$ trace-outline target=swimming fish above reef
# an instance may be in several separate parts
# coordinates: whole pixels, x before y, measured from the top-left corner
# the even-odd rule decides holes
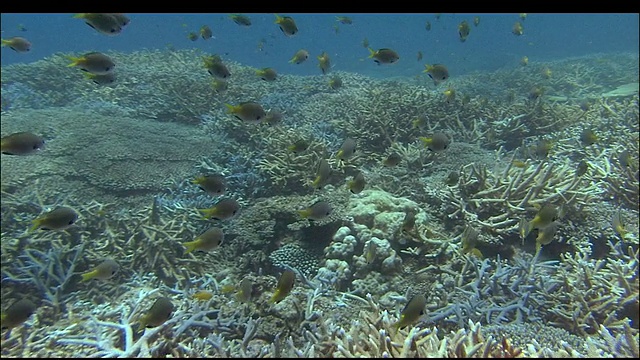
[[[342,87],[343,83],[340,77],[336,76],[335,76],[331,78],[328,83],[330,88],[333,90],[336,90]]]
[[[441,64],[437,64],[431,65],[426,64],[424,72],[426,72],[430,78],[434,81],[434,85],[436,86],[442,82],[447,80],[449,77],[449,73],[447,67]]]
[[[236,200],[231,198],[225,198],[216,203],[215,205],[210,208],[206,209],[197,209],[204,214],[202,216],[218,220],[227,220],[232,218],[236,215],[240,208],[240,206]]]
[[[90,80],[94,83],[101,86],[106,85],[112,84],[116,81],[116,77],[115,72],[114,73],[113,71],[106,74],[95,74],[88,72],[83,72],[85,78]]]
[[[243,102],[237,105],[225,104],[228,109],[228,113],[233,115],[237,118],[245,122],[250,123],[258,123],[264,120],[266,116],[266,112],[263,107],[259,104],[255,102]]]
[[[282,17],[276,14],[275,13],[276,19],[275,23],[279,25],[279,27],[283,34],[289,37],[296,35],[298,33],[298,29],[294,19],[292,17],[286,16]]]
[[[369,49],[368,49],[370,53],[369,58],[373,58],[378,65],[383,64],[391,64],[397,62],[400,58],[396,51],[387,48],[383,48],[376,51],[370,48]]]
[[[332,206],[328,202],[324,201],[319,201],[306,208],[298,211],[299,215],[304,218],[312,220],[316,220],[316,221],[324,219],[332,213]]]
[[[271,82],[271,81],[275,81],[277,77],[277,71],[272,68],[264,68],[256,70],[256,74],[263,80]]]
[[[351,193],[356,194],[360,193],[364,188],[366,185],[366,181],[362,172],[359,171],[354,177],[348,184],[347,186]]]
[[[354,139],[350,138],[346,138],[337,153],[336,158],[340,160],[347,160],[351,157],[352,157],[355,152],[356,147],[356,143]]]
[[[459,37],[461,42],[465,42],[469,35],[470,31],[470,27],[467,21],[465,20],[458,25],[458,31]]]
[[[99,75],[104,75],[109,73],[113,71],[115,67],[115,64],[112,59],[108,56],[99,52],[91,52],[79,57],[68,57],[72,62],[66,66],[71,67],[77,67],[84,71]]]
[[[222,229],[215,227],[209,229],[197,237],[192,241],[184,243],[183,244],[186,248],[185,255],[195,250],[207,252],[216,249],[223,241],[224,237]]]
[[[116,275],[119,269],[119,266],[117,262],[111,259],[107,259],[102,262],[98,265],[92,270],[81,275],[82,277],[81,281],[83,282],[91,279],[106,280]]]
[[[122,30],[121,19],[108,13],[81,13],[73,15],[74,18],[78,18],[84,20],[86,24],[100,33],[110,36],[114,36],[120,34]]]
[[[297,51],[289,62],[292,63],[296,64],[300,64],[307,60],[309,56],[309,55],[308,51],[304,49],[301,49]]]
[[[534,229],[542,229],[548,226],[553,222],[559,218],[559,212],[557,207],[553,205],[549,204],[544,204],[540,209],[532,220],[526,223],[526,220],[522,219],[519,226],[520,234],[523,239]]]
[[[402,158],[398,153],[394,152],[392,152],[383,160],[382,164],[386,167],[394,167],[398,165],[402,160]]]
[[[320,159],[317,166],[315,178],[311,185],[316,189],[321,189],[327,182],[330,176],[332,171],[330,166],[326,159]]]
[[[139,324],[140,328],[150,328],[159,326],[166,322],[170,318],[173,311],[174,307],[170,299],[166,297],[162,297],[157,299],[148,311],[144,315],[140,317]]]
[[[223,195],[226,190],[226,181],[223,175],[217,174],[211,174],[199,176],[192,180],[192,184],[196,184],[199,185],[199,188],[208,193],[214,195]]]
[[[275,304],[281,301],[290,293],[294,286],[295,280],[295,273],[291,270],[288,269],[283,272],[278,281],[276,289],[269,301],[270,303]]]
[[[5,328],[9,329],[9,330],[18,326],[25,322],[34,313],[36,309],[36,305],[31,301],[27,299],[22,299],[15,302],[4,311],[0,316],[0,328]]]
[[[524,28],[522,24],[518,21],[513,25],[512,32],[514,35],[519,36],[523,35],[524,31]]]
[[[300,139],[296,141],[293,144],[288,146],[288,150],[293,152],[295,153],[299,153],[305,151],[309,146],[310,145],[308,140],[304,139]]]
[[[319,62],[319,66],[323,74],[326,74],[331,68],[331,64],[329,56],[326,52],[321,52],[323,53],[319,56],[317,58]]]
[[[32,221],[33,225],[30,231],[33,231],[37,229],[48,230],[63,230],[68,228],[76,222],[78,215],[75,210],[68,207],[58,207],[50,211],[39,216]]]
[[[199,32],[201,37],[205,40],[207,40],[213,37],[213,35],[212,31],[210,27],[206,25],[204,25],[200,28]]]
[[[13,37],[6,39],[1,39],[0,42],[2,47],[8,47],[17,52],[22,53],[29,52],[31,48],[31,43],[26,38],[22,37]]]
[[[237,24],[243,26],[251,26],[252,23],[249,17],[241,14],[232,14],[228,16]]]
[[[351,18],[350,17],[342,16],[336,16],[336,21],[341,23],[342,24],[347,24],[349,25],[353,23]]]
[[[29,132],[17,132],[3,137],[0,141],[0,151],[6,155],[30,155],[44,148],[45,141],[42,137]]]
[[[446,134],[440,132],[436,132],[430,137],[419,137],[420,140],[426,145],[428,149],[435,152],[439,152],[444,150],[448,148],[450,141]]]
[[[401,329],[413,323],[419,319],[425,313],[424,311],[426,304],[426,299],[422,294],[418,294],[413,296],[409,302],[405,306],[400,315],[400,319],[393,325],[396,329],[396,330]]]
[[[209,300],[213,297],[213,293],[212,293],[209,291],[204,290],[200,290],[193,294],[193,298],[200,301],[205,301]]]
[[[237,300],[244,303],[248,302],[251,298],[252,295],[253,285],[250,279],[245,277],[240,283],[237,289],[235,296]]]

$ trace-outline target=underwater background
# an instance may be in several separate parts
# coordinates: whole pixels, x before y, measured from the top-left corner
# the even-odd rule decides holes
[[[638,357],[639,295],[638,271],[639,181],[639,15],[630,14],[1,14],[1,263],[2,357],[27,357]]]

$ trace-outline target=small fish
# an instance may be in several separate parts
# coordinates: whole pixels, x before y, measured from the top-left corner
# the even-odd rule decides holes
[[[364,38],[362,42],[363,47],[365,48],[369,48],[369,44],[370,46],[368,39],[366,38]]]
[[[523,239],[527,237],[531,230],[536,229],[542,229],[548,226],[553,222],[558,219],[559,215],[558,209],[555,205],[546,204],[541,207],[537,214],[535,215],[534,219],[528,222],[524,221],[520,221],[520,234]]]
[[[71,67],[77,67],[84,71],[99,75],[107,74],[114,70],[115,64],[110,57],[99,52],[91,52],[79,57],[68,57],[72,62],[66,66]]]
[[[527,13],[520,13],[519,16],[519,17],[523,22],[527,17]]]
[[[454,186],[459,183],[458,182],[460,177],[459,171],[453,170],[449,172],[445,180],[445,184],[449,186]]]
[[[331,68],[331,64],[329,56],[326,52],[321,52],[323,53],[319,56],[317,58],[319,62],[319,66],[323,74],[326,74]]]
[[[422,128],[426,126],[428,122],[428,118],[427,117],[423,115],[418,117],[413,120],[412,121],[412,126],[414,129],[418,128]]]
[[[343,83],[340,77],[336,76],[333,76],[329,81],[329,86],[332,90],[336,90],[342,87]]]
[[[328,202],[324,201],[318,201],[306,209],[298,210],[299,215],[303,218],[318,221],[324,219],[332,213],[332,206]]]
[[[527,56],[523,56],[520,61],[520,64],[523,66],[527,66],[529,62],[529,58]]]
[[[278,24],[280,29],[283,33],[285,35],[289,37],[296,35],[298,31],[298,29],[294,19],[293,18],[288,16],[280,17],[280,16],[276,14],[276,19],[275,23]]]
[[[450,87],[444,91],[443,92],[444,95],[447,103],[451,103],[455,100],[455,96],[456,94],[455,90]]]
[[[209,26],[205,25],[204,25],[200,28],[199,32],[202,39],[207,40],[213,37],[213,35],[212,31]]]
[[[126,27],[130,22],[130,18],[124,14],[122,13],[110,13],[107,15],[111,15],[121,27],[122,28]]]
[[[476,28],[479,25],[480,21],[480,20],[479,16],[475,16],[473,19],[473,23]]]
[[[304,151],[308,148],[310,144],[308,140],[304,139],[299,139],[291,145],[288,146],[288,150],[293,152],[295,153],[299,153]]]
[[[10,330],[20,325],[26,321],[34,313],[36,309],[36,305],[31,301],[27,299],[22,299],[15,302],[4,311],[0,316],[0,328],[6,328]]]
[[[5,136],[0,139],[0,151],[6,155],[29,155],[37,152],[44,148],[45,141],[42,137],[29,132],[18,132]]]
[[[25,27],[25,25],[23,24],[18,24],[17,29],[20,31],[25,32],[29,30]]]
[[[444,133],[438,132],[429,137],[419,137],[420,140],[426,145],[428,149],[435,152],[439,152],[444,150],[448,148],[450,141],[448,137]]]
[[[619,210],[613,215],[612,220],[612,227],[616,233],[620,236],[622,240],[626,240],[626,239],[628,232],[625,227],[621,214],[620,210]]]
[[[204,63],[204,67],[207,69],[208,73],[216,78],[221,80],[225,80],[229,78],[231,74],[226,65],[222,62],[221,58],[217,55],[207,56],[203,58]]]
[[[342,24],[348,24],[348,25],[352,24],[352,20],[350,17],[342,16],[336,16],[336,21]]]
[[[369,240],[366,245],[365,254],[365,260],[368,264],[372,264],[376,257],[377,245],[374,241],[370,240]]]
[[[402,158],[398,153],[394,152],[393,152],[386,157],[382,162],[385,167],[394,167],[398,165],[402,160]]]
[[[81,13],[73,15],[73,18],[83,19],[87,25],[102,34],[110,36],[114,36],[120,34],[122,30],[122,27],[118,18],[117,18],[111,14],[105,13]]]
[[[266,112],[263,107],[259,104],[254,102],[243,102],[238,105],[225,104],[228,109],[228,113],[233,115],[240,120],[249,123],[258,123],[264,120],[266,116]]]
[[[512,29],[512,33],[517,36],[519,36],[523,35],[524,31],[524,29],[522,23],[518,21],[518,22],[515,23]]]
[[[479,249],[476,248],[477,244],[477,240],[480,233],[467,224],[461,236],[462,252],[464,254],[470,253],[475,256],[481,259],[483,258],[483,256]]]
[[[339,26],[336,24],[333,25],[334,32],[336,35],[339,34],[339,30],[340,30]]]
[[[579,162],[576,168],[575,175],[576,177],[580,177],[584,175],[585,175],[589,168],[589,163],[584,160],[583,160]]]
[[[271,109],[267,113],[263,121],[265,124],[273,126],[281,123],[283,118],[283,113],[279,111]]]
[[[438,20],[440,20],[441,16],[441,13],[436,13],[435,15],[435,19]]]
[[[216,203],[213,207],[206,209],[199,209],[200,212],[202,212],[204,217],[208,217],[217,220],[227,220],[232,218],[236,215],[240,208],[240,206],[236,200],[231,198],[225,198]]]
[[[228,90],[229,84],[227,81],[216,78],[214,79],[213,79],[211,84],[213,89],[216,93],[220,93],[225,91]]]
[[[245,303],[249,301],[250,301],[252,293],[253,287],[252,281],[245,277],[241,282],[235,295],[236,299],[240,302]]]
[[[545,79],[549,79],[551,78],[553,73],[551,69],[547,67],[544,70],[543,68],[542,74]]]
[[[185,255],[195,250],[207,252],[216,249],[223,241],[224,237],[222,229],[215,227],[209,229],[197,237],[192,241],[184,243],[183,244],[186,248]]]
[[[442,82],[447,80],[449,77],[449,73],[447,68],[443,65],[439,64],[429,65],[428,64],[424,66],[426,69],[422,72],[426,72],[430,78],[434,81],[434,85],[436,86]]]
[[[250,18],[244,15],[238,14],[232,14],[228,16],[237,24],[243,26],[251,26],[252,24]]]
[[[91,279],[106,280],[111,278],[116,275],[119,269],[119,266],[117,262],[111,259],[107,259],[98,265],[92,270],[88,272],[81,275],[82,277],[81,282],[87,281]]]
[[[348,186],[347,186],[351,193],[356,194],[360,193],[364,188],[366,184],[366,181],[362,172],[358,172],[354,177],[348,184]]]
[[[423,295],[419,294],[413,296],[409,302],[405,306],[400,315],[400,319],[393,325],[397,330],[401,329],[413,323],[419,319],[425,313],[424,311],[426,304],[426,299]]]
[[[467,21],[465,20],[458,25],[458,31],[459,37],[461,42],[465,42],[469,35],[470,31],[470,27]]]
[[[278,283],[275,291],[271,298],[270,297],[269,303],[276,304],[282,300],[290,293],[294,286],[295,280],[295,273],[291,270],[288,269],[283,272],[278,281]]]
[[[542,87],[538,86],[534,86],[529,92],[528,97],[529,100],[534,101],[538,99],[544,94],[544,90]]]
[[[22,53],[29,52],[31,48],[31,44],[26,38],[22,37],[13,37],[6,39],[1,39],[0,42],[2,47],[8,47],[17,52]]]
[[[350,138],[346,138],[340,148],[336,154],[336,158],[343,161],[347,160],[351,157],[352,157],[355,152],[356,147],[356,143],[354,139]]]
[[[301,49],[297,51],[289,62],[292,63],[296,64],[300,64],[304,62],[308,59],[309,55],[308,51],[304,49]]]
[[[598,136],[590,129],[585,129],[581,132],[580,139],[581,143],[585,146],[589,146],[595,144],[598,140]]]
[[[226,182],[224,176],[217,174],[211,174],[209,175],[204,175],[196,177],[191,183],[199,185],[199,188],[208,193],[214,195],[224,195],[226,188]]]
[[[432,26],[431,25],[430,21],[426,21],[425,27],[426,31],[430,31]]]
[[[523,169],[527,167],[528,165],[525,161],[514,159],[512,162],[512,166]]]
[[[157,299],[145,315],[141,316],[139,320],[139,324],[140,328],[150,328],[159,326],[166,322],[170,318],[173,311],[174,307],[170,299],[166,297],[162,297]]]
[[[369,58],[373,58],[378,65],[383,64],[391,64],[397,62],[399,59],[399,55],[393,49],[383,48],[376,51],[368,47],[370,53]]]
[[[418,51],[417,56],[417,61],[421,61],[423,59],[423,55],[421,51]]]
[[[189,32],[187,35],[187,38],[192,41],[197,41],[199,37],[197,33],[193,32]]]
[[[560,225],[554,221],[547,226],[538,230],[538,234],[536,238],[536,252],[540,251],[542,246],[551,243]]]
[[[263,69],[256,70],[256,74],[263,80],[268,82],[275,81],[277,77],[277,72],[272,68],[261,68]]]
[[[414,217],[416,216],[415,212],[410,210],[410,211],[406,212],[403,221],[401,228],[402,232],[408,233],[412,231],[414,229],[415,225],[416,218]]]
[[[200,290],[193,294],[193,298],[199,301],[205,301],[209,300],[213,297],[213,293],[209,291],[204,290]]]
[[[85,78],[90,80],[94,83],[101,86],[113,84],[116,80],[116,76],[114,71],[111,72],[106,74],[94,74],[89,72],[85,72],[83,73]]]
[[[630,167],[632,163],[632,158],[628,150],[624,150],[619,154],[618,159],[619,164],[623,167],[623,168]]]
[[[547,139],[540,139],[536,144],[534,151],[535,156],[539,159],[543,159],[548,157],[549,153],[553,146],[553,142]]]
[[[316,176],[312,184],[313,188],[320,189],[327,183],[332,171],[330,166],[326,159],[321,159],[318,164],[316,171]]]
[[[68,228],[74,224],[78,218],[76,211],[68,207],[57,207],[55,209],[41,215],[32,221],[33,225],[29,231],[33,231],[38,229],[47,230],[63,230]]]

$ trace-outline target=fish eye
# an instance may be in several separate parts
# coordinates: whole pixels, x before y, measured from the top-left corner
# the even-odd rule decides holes
[[[72,225],[73,224],[75,220],[70,220],[68,224],[68,225]]]
[[[237,210],[232,210],[234,211],[231,213],[235,215],[237,212]]]
[[[112,276],[116,274],[117,270],[112,270],[111,273]]]

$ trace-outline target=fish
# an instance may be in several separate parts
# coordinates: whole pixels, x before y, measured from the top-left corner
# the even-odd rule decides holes
[[[551,243],[558,229],[559,225],[557,221],[552,221],[549,225],[545,227],[538,230],[538,234],[536,238],[536,252],[540,251],[542,246]]]
[[[68,228],[74,224],[78,218],[78,215],[76,211],[68,207],[61,206],[39,216],[32,221],[33,225],[29,231],[33,231],[38,229],[47,230],[63,230]]]
[[[205,69],[207,69],[208,73],[216,78],[221,80],[225,80],[229,78],[231,74],[226,65],[222,62],[221,58],[217,55],[207,56],[203,57],[204,65]]]
[[[523,56],[520,61],[520,64],[523,66],[527,66],[529,62],[529,58],[527,56]]]
[[[540,139],[536,144],[534,149],[534,153],[537,158],[542,159],[547,158],[549,154],[549,153],[553,146],[553,142],[547,139]]]
[[[310,144],[308,140],[304,139],[300,139],[296,141],[293,144],[288,146],[288,150],[293,152],[295,153],[299,153],[304,151],[308,148]]]
[[[332,90],[336,90],[342,87],[343,83],[340,77],[336,76],[333,76],[329,81],[329,86]]]
[[[611,222],[613,230],[618,234],[623,241],[627,239],[628,232],[625,227],[620,210],[619,210],[613,215],[612,220],[612,222]]]
[[[426,299],[422,294],[417,294],[412,297],[401,312],[399,320],[393,325],[397,331],[413,323],[419,319],[425,313],[424,311],[426,304]]]
[[[227,81],[216,78],[214,79],[213,79],[211,84],[212,88],[216,93],[220,93],[226,91],[228,88],[229,84]]]
[[[352,157],[355,152],[356,147],[356,143],[354,139],[350,138],[346,138],[340,148],[336,154],[336,158],[339,160],[343,161],[347,160],[351,157]]]
[[[130,18],[126,15],[122,13],[110,13],[107,15],[111,15],[121,27],[123,30],[130,22]]]
[[[253,24],[252,23],[249,17],[241,14],[232,14],[228,16],[237,24],[243,26],[250,26]]]
[[[477,240],[480,233],[467,224],[461,236],[461,241],[462,247],[461,252],[464,254],[470,253],[475,256],[481,259],[484,258],[480,250],[476,248],[477,244]]]
[[[513,34],[517,36],[519,36],[523,35],[524,31],[524,28],[521,22],[517,21],[513,26],[512,31]]]
[[[202,175],[195,178],[191,183],[199,185],[199,188],[208,193],[214,195],[223,195],[226,190],[226,181],[224,177],[220,174],[211,174],[209,175]]]
[[[296,35],[298,33],[298,29],[294,19],[292,17],[286,16],[282,17],[276,14],[275,13],[276,19],[275,23],[279,25],[279,27],[283,34],[289,37]]]
[[[365,260],[368,264],[372,264],[376,257],[377,245],[374,241],[370,240],[366,243],[365,256]]]
[[[441,18],[441,13],[436,13],[435,15],[435,19],[438,20]]]
[[[264,68],[256,70],[256,74],[263,80],[271,82],[271,81],[275,81],[277,77],[277,72],[272,68],[266,67],[268,68]]]
[[[584,175],[585,175],[589,168],[589,165],[587,161],[583,160],[579,162],[576,168],[575,175],[576,177],[580,177]]]
[[[585,112],[590,110],[591,106],[591,104],[588,99],[584,99],[580,101],[578,106],[579,106],[581,110]]]
[[[458,30],[459,38],[461,42],[465,42],[469,35],[470,31],[470,27],[467,21],[463,20],[458,26]]]
[[[519,16],[519,17],[523,22],[527,17],[527,13],[520,13]]]
[[[283,113],[279,111],[271,109],[267,112],[267,113],[263,121],[263,123],[270,125],[276,125],[281,123],[283,118]]]
[[[87,281],[91,279],[106,280],[111,278],[116,275],[119,270],[119,265],[115,260],[111,259],[106,259],[98,265],[92,270],[81,275],[81,282]]]
[[[321,159],[318,164],[316,171],[316,176],[312,184],[313,188],[320,189],[327,183],[330,176],[332,172],[332,170],[329,164],[326,159]]]
[[[629,151],[627,150],[623,150],[618,156],[618,161],[620,165],[624,168],[632,166],[631,165],[633,160]]]
[[[106,13],[80,13],[74,15],[73,18],[78,18],[84,20],[85,23],[92,28],[102,34],[110,36],[114,36],[120,34],[122,30],[121,21],[116,17],[112,14]]]
[[[275,304],[283,300],[290,293],[294,286],[296,274],[291,270],[288,269],[283,272],[278,281],[278,283],[275,291],[271,298],[270,297],[269,303]]]
[[[218,220],[227,220],[232,218],[236,215],[240,208],[239,203],[234,199],[230,198],[226,198],[219,201],[213,206],[207,209],[199,209],[200,212],[202,212],[204,217],[213,219]]]
[[[362,172],[359,171],[354,177],[348,184],[347,186],[351,193],[356,194],[360,193],[364,188],[366,184],[366,181]]]
[[[240,283],[236,292],[235,296],[238,301],[244,303],[250,301],[252,293],[253,287],[253,285],[250,279],[245,277]]]
[[[540,86],[534,86],[529,92],[528,96],[527,96],[529,100],[534,101],[540,98],[544,93],[544,89]]]
[[[369,44],[370,46],[368,39],[366,38],[364,38],[362,42],[363,47],[365,48],[369,48]]]
[[[112,59],[108,56],[99,52],[91,52],[78,57],[68,57],[71,62],[67,67],[77,67],[84,71],[89,72],[93,74],[100,75],[104,75],[109,73],[113,71],[116,65]]]
[[[412,231],[413,230],[415,226],[416,216],[415,212],[410,210],[405,213],[401,227],[402,232],[408,233]]]
[[[542,229],[548,226],[553,222],[558,219],[559,215],[558,209],[556,206],[549,204],[545,204],[540,208],[538,212],[532,220],[528,222],[522,220],[519,225],[519,230],[520,234],[523,239],[527,237],[531,230],[536,229]]]
[[[17,27],[18,30],[24,32],[28,31],[28,30],[25,26],[24,24],[18,24]]]
[[[205,25],[204,25],[200,28],[199,32],[202,39],[207,40],[213,37],[213,35],[212,31],[209,26]]]
[[[449,172],[445,180],[445,184],[449,186],[453,186],[457,185],[460,177],[459,171],[453,170]]]
[[[30,155],[38,152],[44,148],[45,140],[41,136],[28,132],[18,132],[5,136],[0,139],[0,153],[7,155]]]
[[[448,148],[450,141],[446,134],[440,132],[436,132],[430,137],[419,137],[420,140],[426,145],[428,149],[435,152],[439,152],[444,150]]]
[[[428,122],[428,118],[427,117],[423,115],[424,116],[419,116],[413,120],[412,121],[412,128],[422,128],[426,126]]]
[[[430,21],[426,21],[425,26],[426,31],[430,31],[432,26],[431,25]]]
[[[0,316],[0,328],[5,328],[10,330],[20,325],[29,319],[30,316],[34,313],[37,308],[35,304],[31,301],[25,298],[13,302]]]
[[[336,21],[342,24],[347,24],[349,25],[353,23],[351,18],[350,17],[342,16],[336,16]]]
[[[89,72],[85,72],[83,73],[85,78],[90,80],[94,83],[101,86],[106,85],[112,84],[116,81],[116,77],[115,72],[111,72],[106,74],[94,74]]]
[[[394,152],[391,152],[382,162],[385,167],[394,167],[398,165],[402,160],[402,158],[398,153]]]
[[[373,58],[378,65],[383,64],[391,64],[397,62],[400,58],[396,51],[387,48],[383,48],[376,51],[368,47],[370,53],[369,58]]]
[[[206,252],[216,249],[223,242],[224,236],[222,229],[217,227],[213,227],[201,234],[192,241],[184,243],[183,244],[186,248],[185,255],[193,251],[197,250],[201,251]]]
[[[512,166],[517,167],[515,168],[520,168],[522,169],[528,167],[528,166],[527,162],[520,160],[514,159],[512,162]]]
[[[547,67],[543,69],[542,74],[545,79],[549,79],[551,78],[553,73],[551,69]]]
[[[317,57],[317,58],[319,62],[319,66],[323,74],[326,74],[331,68],[331,64],[329,56],[326,52],[323,51],[321,55]]]
[[[456,94],[455,90],[450,87],[443,91],[447,103],[451,103],[455,100],[455,96]]]
[[[193,32],[189,32],[187,35],[187,38],[192,41],[197,41],[199,37],[197,33]]]
[[[479,16],[475,16],[473,19],[473,23],[476,28],[479,25],[480,21],[480,20]]]
[[[430,65],[426,64],[424,72],[426,72],[433,81],[436,86],[442,82],[447,80],[449,77],[449,73],[447,67],[443,65],[439,64]]]
[[[417,56],[417,61],[421,61],[423,59],[423,55],[421,51],[418,51]]]
[[[309,55],[308,51],[304,49],[299,49],[294,55],[289,62],[292,63],[296,64],[300,64],[304,62],[308,59]]]
[[[258,123],[264,120],[266,116],[266,112],[263,107],[259,104],[255,102],[243,102],[237,105],[225,104],[228,109],[228,113],[233,115],[240,120],[249,123]]]
[[[2,47],[8,47],[15,51],[19,53],[25,53],[31,51],[31,42],[23,37],[12,37],[7,39],[0,39],[0,43]]]
[[[147,312],[139,318],[139,328],[150,328],[159,326],[166,322],[170,318],[173,311],[174,307],[170,299],[166,297],[162,297],[157,299]]]
[[[213,293],[209,291],[204,290],[200,290],[193,294],[193,298],[199,301],[205,301],[209,300],[213,297]]]
[[[590,129],[585,129],[581,132],[580,139],[581,143],[585,146],[589,146],[595,144],[598,140],[598,136]]]
[[[328,202],[324,201],[318,201],[310,206],[304,209],[298,210],[298,214],[303,218],[318,221],[323,219],[329,216],[332,212],[332,206]]]

